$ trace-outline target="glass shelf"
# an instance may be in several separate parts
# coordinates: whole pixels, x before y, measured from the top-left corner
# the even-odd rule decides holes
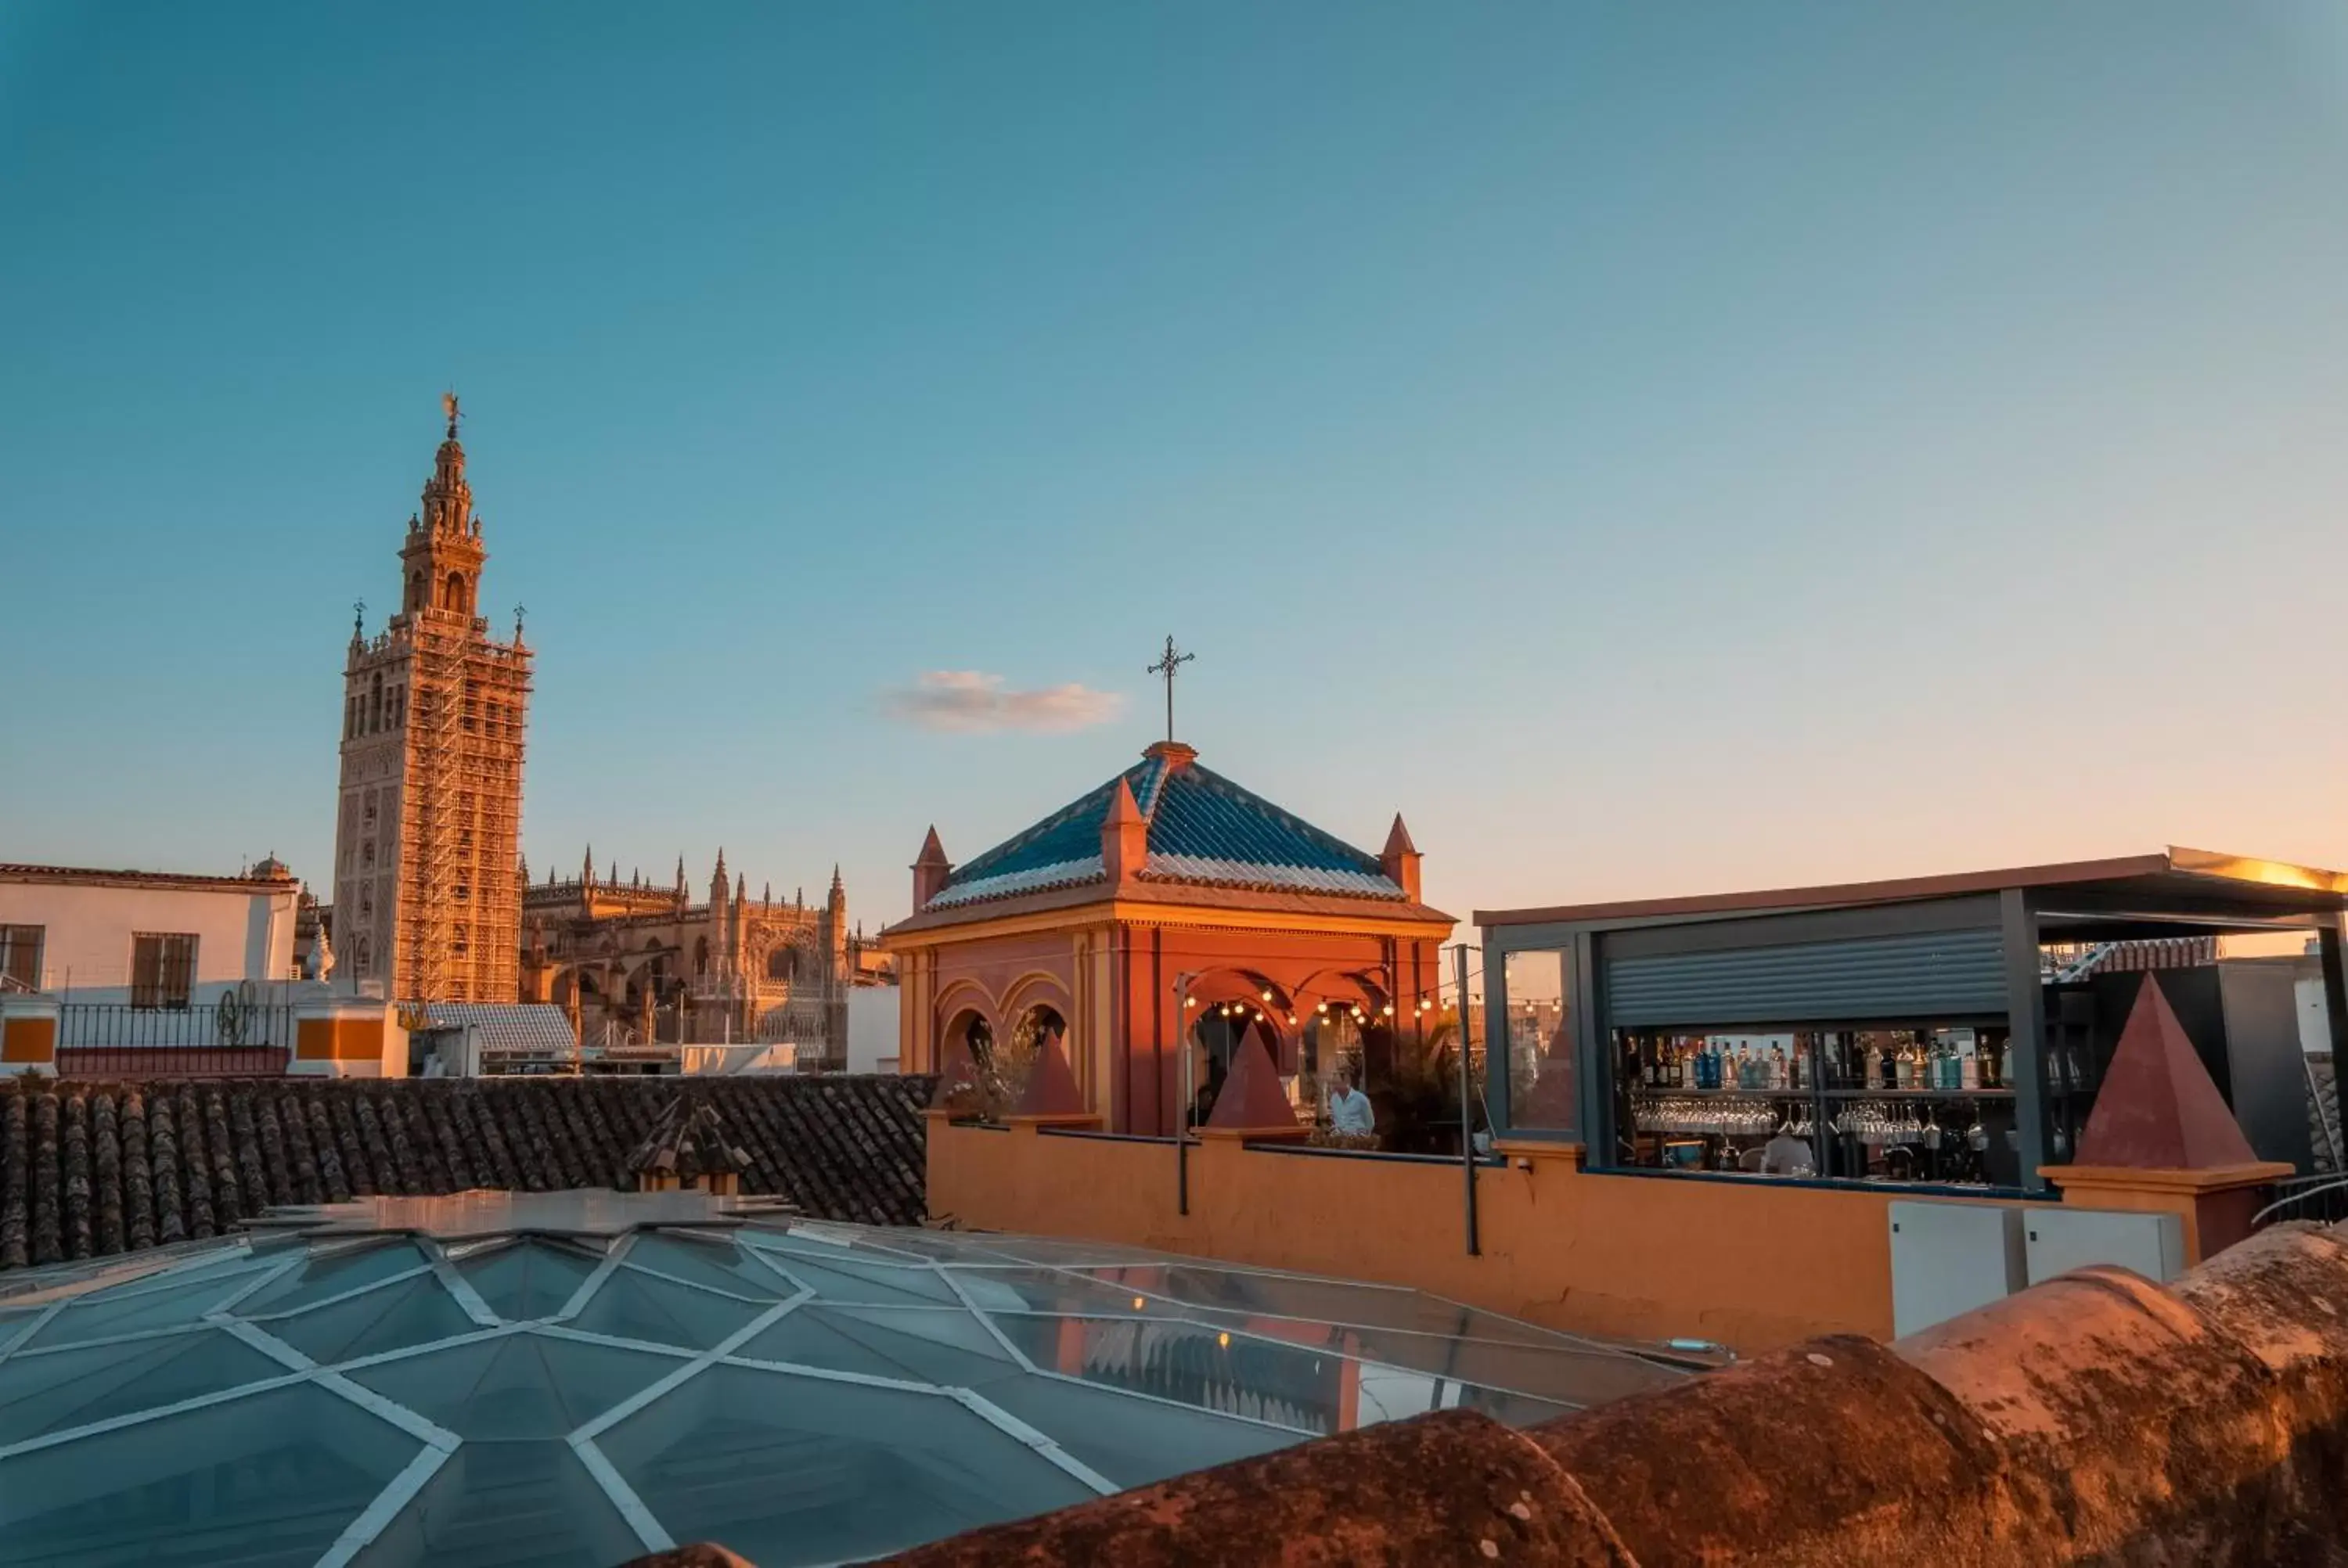
[[[1952,1101],[1973,1099],[2012,1099],[2015,1091],[2010,1087],[1966,1089],[1828,1089],[1821,1091],[1828,1099],[1938,1100]]]
[[[1640,1085],[1632,1088],[1632,1094],[1640,1097],[1707,1098],[1807,1098],[1812,1091],[1808,1089],[1750,1089],[1734,1088],[1704,1089]]]

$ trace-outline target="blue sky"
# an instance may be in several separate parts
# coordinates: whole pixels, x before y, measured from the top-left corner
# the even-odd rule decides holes
[[[1953,868],[2191,844],[2348,865],[2338,672],[2348,657],[2348,11],[2334,1],[1964,5],[874,4],[846,5],[20,5],[0,12],[1,858],[219,869],[273,849],[310,874],[330,856],[341,660],[354,599],[391,602],[398,535],[429,466],[442,386],[460,390],[493,605],[526,602],[539,660],[524,829],[533,867],[613,858],[665,878],[678,852],[814,893],[839,860],[860,915],[898,916],[924,826],[964,859],[1122,766],[1159,723],[1145,666],[1169,630],[1191,648],[1179,725],[1210,764],[1372,849],[1399,807],[1426,853],[1429,895],[1453,909]],[[1077,730],[923,728],[894,699],[933,671],[1125,697],[1123,712]]]

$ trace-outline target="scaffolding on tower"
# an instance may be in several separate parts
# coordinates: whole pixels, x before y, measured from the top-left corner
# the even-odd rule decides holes
[[[519,816],[530,655],[518,645],[490,641],[484,620],[427,614],[417,617],[407,800],[413,853],[408,861],[410,885],[403,890],[403,992],[417,1000],[511,1001],[519,995]]]

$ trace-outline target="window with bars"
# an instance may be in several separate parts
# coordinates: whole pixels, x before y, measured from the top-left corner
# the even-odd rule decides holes
[[[195,967],[197,938],[194,934],[159,934],[142,933],[134,935],[130,1006],[139,1009],[186,1009],[190,1002]]]
[[[40,926],[0,926],[0,990],[39,990],[45,927]]]

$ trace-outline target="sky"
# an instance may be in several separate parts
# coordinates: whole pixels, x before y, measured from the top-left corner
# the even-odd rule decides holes
[[[1403,812],[1437,905],[1468,910],[2034,863],[2185,844],[2348,866],[2340,688],[2348,630],[2348,8],[2335,0],[1975,0],[1971,4],[1098,4],[99,5],[16,0],[0,30],[0,860],[222,871],[273,851],[323,885],[332,849],[344,651],[358,599],[378,626],[453,386],[489,550],[484,605],[523,605],[537,657],[523,835],[534,872],[596,861],[704,882],[717,847],[751,882],[819,896],[837,861],[867,927],[903,915],[924,828],[965,860],[1111,775],[1162,730],[1150,664],[1169,632],[1186,648],[1176,725],[1208,765],[1371,851]]]

